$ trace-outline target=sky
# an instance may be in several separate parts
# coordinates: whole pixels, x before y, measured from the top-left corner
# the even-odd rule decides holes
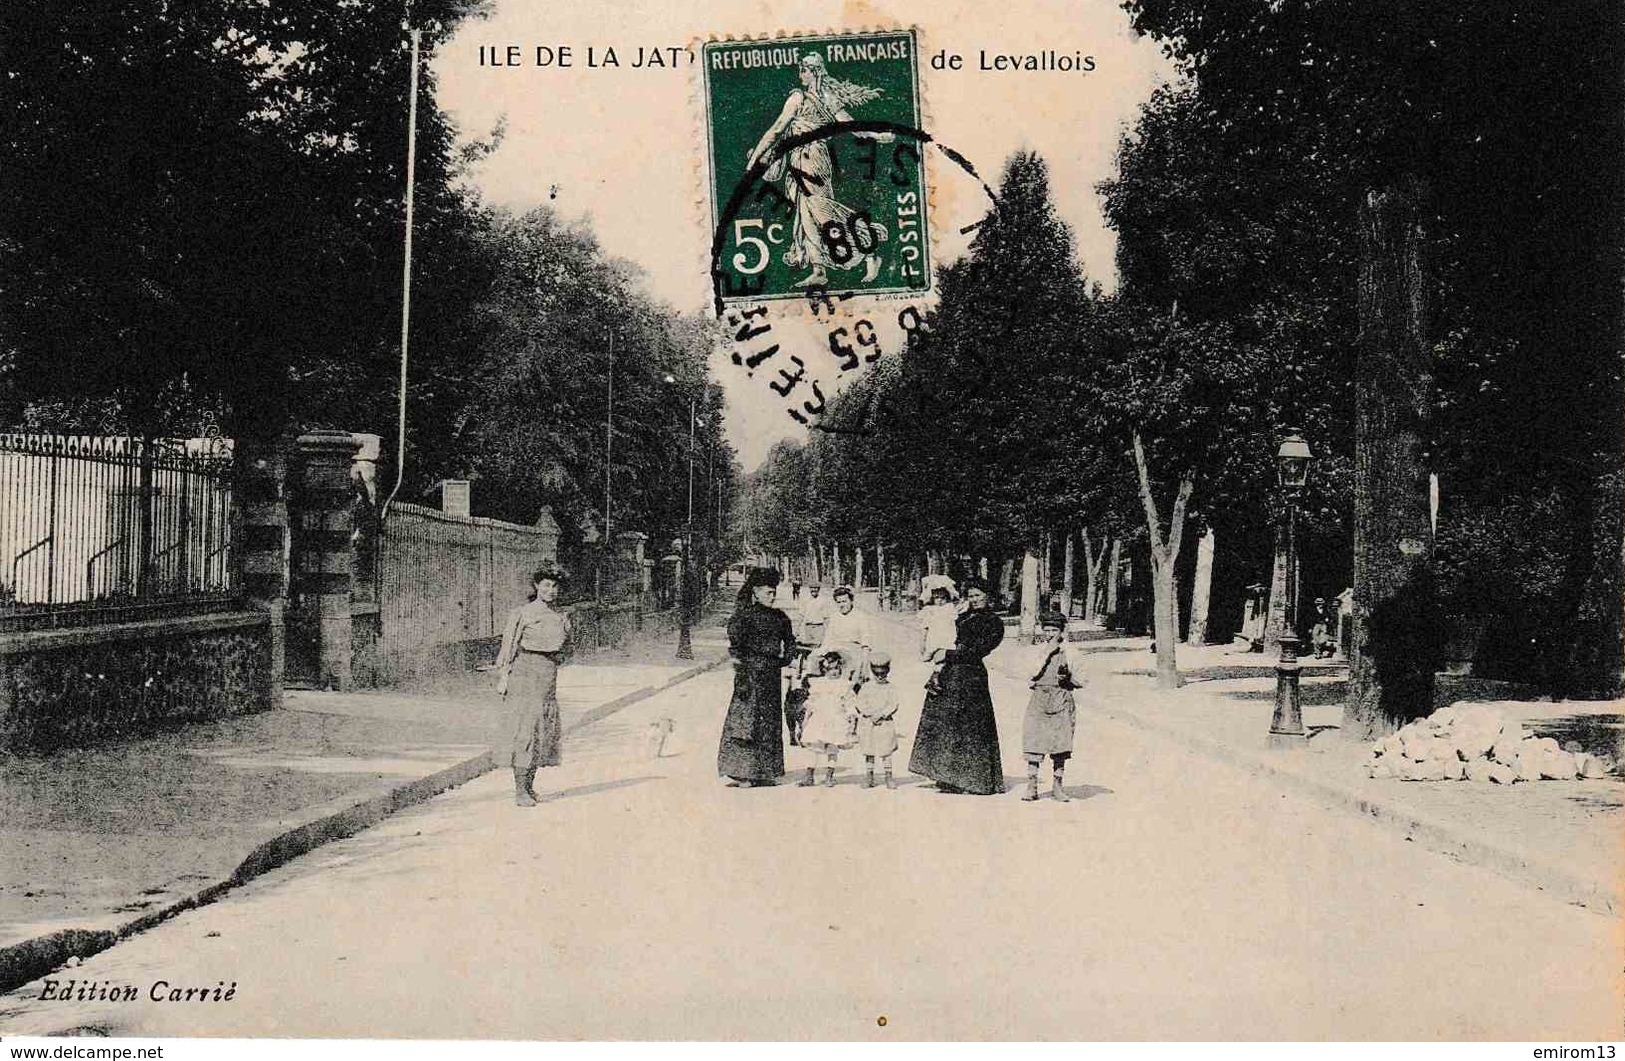
[[[1154,88],[1174,75],[1154,42],[1135,37],[1115,0],[939,0],[930,4],[809,0],[790,7],[753,0],[721,0],[684,4],[631,0],[572,3],[492,0],[487,18],[470,21],[432,57],[440,102],[467,138],[484,138],[501,123],[501,145],[469,175],[487,201],[519,212],[546,203],[565,217],[587,219],[607,254],[637,263],[653,296],[684,312],[708,312],[711,215],[705,188],[705,123],[698,64],[685,51],[712,37],[750,37],[913,26],[919,34],[919,73],[925,129],[968,159],[991,185],[1008,155],[1034,149],[1048,162],[1057,210],[1072,228],[1085,274],[1112,289],[1114,237],[1103,225],[1095,185],[1113,174],[1116,144]],[[711,368],[727,397],[728,434],[747,470],[757,465],[776,440],[805,434],[763,385],[719,351]],[[958,231],[987,201],[953,166],[927,166],[933,200],[932,252],[939,265],[963,253],[969,238]],[[1093,71],[983,69],[999,56],[1047,53],[1094,57]],[[937,54],[962,56],[960,69],[933,69]],[[676,65],[649,66],[651,51],[670,63],[677,47]],[[619,66],[604,63],[608,48],[614,48]],[[560,66],[561,49],[569,48],[569,67]]]

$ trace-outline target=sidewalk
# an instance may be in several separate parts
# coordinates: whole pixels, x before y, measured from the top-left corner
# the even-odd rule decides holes
[[[1266,741],[1274,705],[1273,660],[1223,646],[1179,646],[1178,662],[1187,684],[1177,690],[1157,690],[1148,638],[1115,637],[1101,631],[1101,637],[1071,646],[1089,682],[1080,696],[1079,753],[1087,755],[1088,714],[1094,710],[1180,742],[1191,749],[1280,782],[1282,786],[1327,806],[1367,816],[1423,845],[1462,861],[1482,865],[1578,904],[1616,915],[1625,912],[1625,781],[1618,779],[1534,782],[1507,786],[1469,782],[1409,782],[1365,777],[1368,744],[1345,737],[1340,728],[1347,666],[1304,661],[1302,684],[1303,720],[1312,737],[1299,749],[1271,750]],[[1558,703],[1536,701],[1520,704],[1527,726],[1538,734],[1580,740],[1590,750],[1620,753],[1622,704],[1573,701]],[[990,664],[1008,677],[1026,680],[1024,649],[1013,636],[991,657]],[[1441,701],[1474,698],[1453,693],[1441,678]]]
[[[491,749],[506,740],[507,711],[488,674],[475,674],[418,696],[385,691],[346,694],[289,690],[280,710],[37,758],[0,756],[0,934],[0,992],[32,979],[74,955],[86,956],[332,839],[353,834],[395,811],[478,776],[497,765]],[[727,643],[719,626],[706,625],[693,633],[694,661],[677,661],[668,642],[583,657],[560,671],[560,701],[567,734],[725,660]]]

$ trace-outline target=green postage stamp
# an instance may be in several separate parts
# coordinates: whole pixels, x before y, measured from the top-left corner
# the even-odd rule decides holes
[[[902,30],[706,43],[701,51],[713,226],[712,280],[719,300],[728,303],[800,296],[807,289],[863,294],[920,293],[929,288],[930,271],[915,32]]]

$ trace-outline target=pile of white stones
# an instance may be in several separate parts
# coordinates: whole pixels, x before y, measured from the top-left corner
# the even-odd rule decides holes
[[[1566,750],[1554,738],[1531,735],[1517,716],[1502,705],[1489,703],[1461,703],[1442,708],[1429,717],[1412,722],[1372,744],[1372,757],[1367,766],[1368,777],[1417,781],[1466,780],[1508,784],[1518,781],[1569,780],[1607,776],[1617,767],[1611,759],[1583,752],[1572,741]]]

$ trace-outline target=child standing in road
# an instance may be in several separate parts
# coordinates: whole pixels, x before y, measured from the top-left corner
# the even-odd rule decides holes
[[[1049,649],[1031,683],[1032,692],[1026,712],[1023,730],[1023,750],[1027,765],[1027,791],[1022,798],[1026,801],[1038,801],[1038,775],[1044,756],[1049,755],[1052,766],[1052,798],[1061,802],[1070,801],[1064,789],[1064,770],[1073,749],[1076,709],[1072,690],[1078,688],[1067,661],[1066,645],[1064,641]]]
[[[865,759],[866,775],[865,788],[875,788],[875,759],[881,759],[885,788],[894,789],[891,757],[899,745],[894,718],[898,708],[895,692],[889,682],[890,658],[888,653],[878,650],[870,655],[869,668],[872,680],[862,682],[855,695],[855,708],[858,715],[858,747]]]
[[[808,696],[800,743],[809,756],[805,779],[797,783],[800,788],[816,784],[816,769],[821,762],[825,768],[824,786],[832,788],[839,751],[856,743],[857,715],[854,705],[853,681],[847,672],[848,659],[845,653],[837,651],[823,654],[819,659],[819,675],[808,680]]]

